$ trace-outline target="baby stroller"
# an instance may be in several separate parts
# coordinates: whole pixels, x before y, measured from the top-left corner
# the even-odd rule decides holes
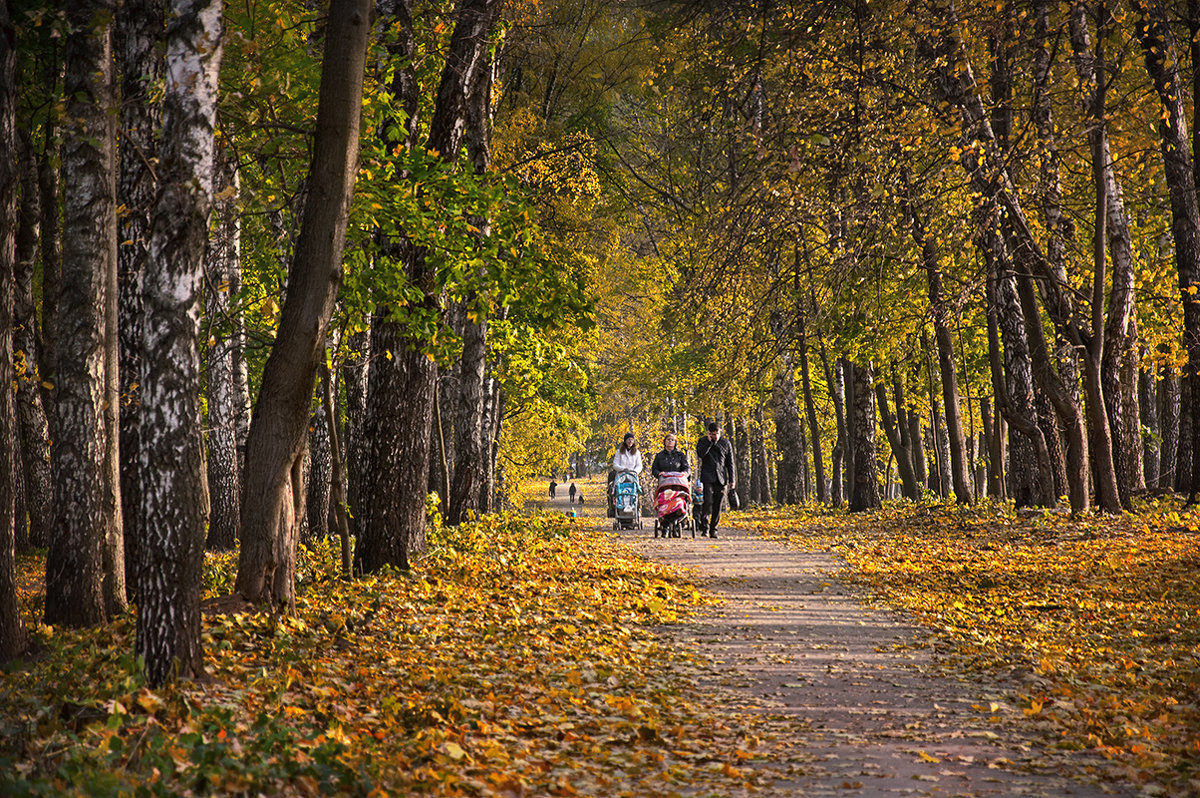
[[[620,471],[615,476],[611,484],[610,495],[613,511],[613,529],[642,529],[639,497],[641,493],[641,486],[636,473],[631,471]]]
[[[683,531],[690,530],[693,538],[695,537],[695,527],[691,517],[692,499],[691,486],[685,474],[677,472],[662,472],[658,479],[656,502],[656,519],[654,529],[655,537],[680,537]]]

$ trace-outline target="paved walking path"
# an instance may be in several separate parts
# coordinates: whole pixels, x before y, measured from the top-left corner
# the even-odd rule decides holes
[[[699,621],[666,629],[681,645],[703,648],[715,664],[701,679],[701,687],[765,719],[775,733],[794,740],[794,759],[784,765],[788,780],[772,789],[772,795],[839,796],[1075,796],[1132,795],[1122,785],[1075,782],[1061,774],[1096,763],[1085,754],[1048,756],[1043,743],[1000,720],[1020,711],[1004,702],[1013,693],[996,684],[954,680],[937,672],[924,633],[894,613],[868,607],[832,575],[839,563],[829,554],[800,552],[737,528],[723,528],[718,539],[654,539],[648,527],[619,534],[643,556],[689,568],[698,582],[724,599],[724,603]],[[607,527],[600,486],[586,488],[586,512],[574,504],[577,513]],[[570,509],[561,497],[549,506]]]

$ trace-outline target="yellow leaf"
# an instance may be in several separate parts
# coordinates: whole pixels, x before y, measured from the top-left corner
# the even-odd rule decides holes
[[[466,755],[465,750],[456,742],[450,741],[445,744],[444,748],[446,753],[452,760],[457,761],[462,760]]]
[[[939,763],[941,760],[938,758],[933,756],[922,750],[917,752],[921,760],[932,763]]]

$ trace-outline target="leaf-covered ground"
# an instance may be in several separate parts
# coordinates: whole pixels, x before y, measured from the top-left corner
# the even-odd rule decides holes
[[[951,507],[899,504],[872,515],[823,514],[815,517],[794,510],[744,515],[741,522],[796,545],[836,551],[847,560],[842,576],[861,584],[874,599],[906,611],[939,634],[946,667],[973,675],[1022,678],[1026,688],[1019,697],[1025,718],[1057,748],[1095,750],[1111,758],[1122,776],[1154,793],[1200,794],[1200,536],[1196,511],[1184,514],[1166,505],[1145,505],[1135,514],[1074,520],[1062,513],[1017,514],[992,507],[965,510]]]
[[[558,515],[494,517],[435,535],[431,554],[409,576],[388,575],[351,582],[337,580],[333,549],[305,552],[297,615],[289,618],[244,614],[205,618],[204,631],[208,674],[203,681],[155,691],[145,688],[134,657],[132,616],[85,632],[34,626],[39,652],[34,660],[0,674],[0,795],[257,794],[613,795],[740,794],[763,782],[763,771],[744,766],[770,754],[747,720],[705,706],[688,686],[695,663],[662,647],[652,630],[656,624],[675,620],[709,600],[671,571],[634,558],[609,538]],[[21,560],[29,622],[39,614],[37,561]],[[209,590],[227,589],[231,565],[227,558],[208,562]]]

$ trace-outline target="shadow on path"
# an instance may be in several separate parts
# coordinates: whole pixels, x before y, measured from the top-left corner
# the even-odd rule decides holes
[[[801,552],[735,528],[722,530],[720,539],[654,539],[648,527],[619,533],[621,539],[645,557],[690,568],[697,582],[722,598],[724,603],[699,621],[666,627],[663,632],[681,645],[701,648],[715,664],[700,677],[700,689],[715,694],[716,700],[759,715],[796,755],[783,765],[787,780],[771,788],[771,795],[840,796],[1092,796],[1132,794],[1119,785],[1073,781],[1063,773],[1090,771],[1100,763],[1086,754],[1048,753],[1041,742],[1002,720],[1021,711],[1003,702],[1013,686],[957,680],[937,672],[923,632],[895,613],[867,607],[832,575],[839,563],[829,554]],[[611,529],[604,513],[601,484],[583,487],[589,502],[584,511],[559,499],[548,508],[575,511]]]

